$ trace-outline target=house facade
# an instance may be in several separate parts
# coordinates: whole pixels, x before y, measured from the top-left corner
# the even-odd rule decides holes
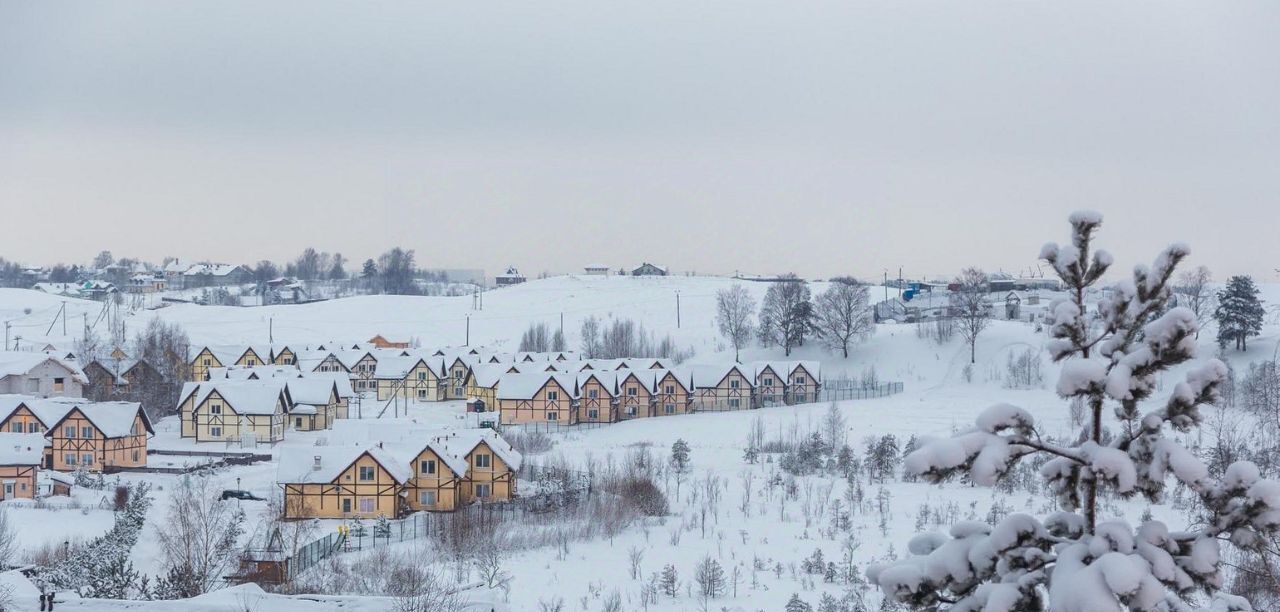
[[[146,467],[147,439],[155,433],[149,419],[137,402],[98,402],[79,404],[73,407],[44,434],[50,440],[49,449],[52,455],[51,468],[60,471],[71,471],[82,469],[92,472],[110,471],[119,467]]]
[[[496,394],[501,424],[536,423],[575,424],[577,420],[577,406],[578,400],[575,377],[567,374],[530,373],[506,375],[500,384]]]
[[[284,492],[284,519],[316,518],[350,518],[373,519],[380,517],[397,518],[407,510],[407,504],[402,504],[401,494],[412,474],[398,459],[379,447],[317,447],[291,450],[280,457],[277,480]]]
[[[84,397],[84,387],[90,381],[79,367],[68,361],[42,353],[5,351],[0,353],[0,394],[21,394],[39,397]]]

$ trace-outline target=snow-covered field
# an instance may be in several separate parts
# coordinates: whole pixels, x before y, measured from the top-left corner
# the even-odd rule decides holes
[[[1040,515],[1052,509],[1047,497],[1021,491],[1004,493],[957,483],[941,485],[860,478],[861,494],[849,494],[849,483],[834,474],[800,477],[791,496],[775,457],[764,455],[752,465],[742,455],[754,420],[762,422],[767,438],[820,429],[828,404],[648,419],[556,435],[554,449],[533,461],[560,458],[572,464],[619,462],[640,447],[663,459],[677,438],[688,442],[693,470],[676,495],[674,480],[667,483],[672,515],[635,524],[615,538],[572,542],[565,551],[548,548],[518,552],[504,562],[514,579],[508,593],[487,593],[479,599],[498,610],[532,611],[560,597],[568,610],[600,610],[616,591],[624,610],[704,610],[688,590],[696,563],[706,555],[718,560],[737,585],[704,609],[781,610],[794,592],[815,606],[822,592],[838,596],[851,588],[873,609],[879,604],[879,592],[824,581],[822,575],[805,575],[802,561],[821,549],[823,558],[840,565],[847,551],[857,568],[903,553],[909,536],[962,519],[984,520],[992,512],[1026,511]],[[715,293],[736,281],[709,277],[623,278],[563,276],[485,293],[484,310],[472,310],[472,297],[358,297],[306,305],[245,308],[179,305],[128,317],[129,329],[139,329],[152,315],[183,326],[194,344],[264,342],[272,328],[276,342],[365,339],[375,334],[428,346],[463,345],[470,318],[470,344],[514,351],[521,332],[534,322],[563,325],[573,347],[583,317],[631,318],[695,351],[694,362],[732,359],[714,328]],[[822,360],[825,377],[856,376],[873,367],[881,380],[903,381],[905,392],[888,398],[837,403],[849,444],[861,457],[864,438],[893,434],[901,446],[912,436],[943,436],[970,425],[980,410],[1003,401],[1028,409],[1049,435],[1069,437],[1074,431],[1066,404],[1051,391],[1059,370],[1042,351],[1046,336],[1027,323],[994,321],[978,340],[977,362],[966,377],[968,349],[959,338],[940,346],[918,335],[915,324],[885,324],[845,360],[814,344],[799,348],[792,357]],[[212,595],[180,604],[72,602],[58,609],[226,610],[247,598],[264,597],[256,610],[384,610],[393,606],[387,598],[302,599],[260,595],[251,589]],[[28,532],[19,543],[26,549],[60,537],[90,537],[111,527],[109,510],[38,510],[7,502],[12,520]],[[0,318],[9,319],[28,341],[41,337],[63,300],[28,291],[0,290]],[[131,560],[143,574],[162,571],[156,533],[176,477],[127,475],[121,479],[152,481],[156,500]],[[275,491],[273,463],[221,470],[215,477],[220,488],[243,487],[265,497]],[[1031,389],[1005,388],[1006,360],[1029,349],[1043,358],[1043,382]],[[1108,501],[1104,516],[1136,519],[1146,511],[1180,529],[1185,512],[1169,505]],[[664,595],[647,608],[639,603],[643,583],[669,563],[677,569],[682,585],[676,598]],[[1274,313],[1248,352],[1226,354],[1237,370],[1273,355],[1280,337]],[[452,423],[463,411],[457,403],[414,405],[400,423]],[[378,429],[346,424],[336,432],[290,433],[284,445],[306,445],[336,435],[376,437]],[[171,419],[160,422],[153,448],[188,449]],[[82,312],[93,322],[100,304],[68,300],[69,335],[77,335]],[[265,503],[240,501],[249,515],[250,533],[267,519]],[[750,347],[742,359],[781,358],[781,350]],[[1262,285],[1267,304],[1280,303],[1280,285]],[[1217,353],[1210,331],[1200,339],[1202,357]],[[640,550],[640,581],[630,577],[629,556]],[[849,514],[847,524],[833,527],[834,501]],[[759,301],[767,288],[765,283],[744,283]],[[882,288],[873,288],[872,299],[883,297]],[[720,499],[708,504],[709,490]]]

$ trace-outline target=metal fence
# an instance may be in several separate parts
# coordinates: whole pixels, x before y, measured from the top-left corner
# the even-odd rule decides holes
[[[563,433],[576,431],[592,430],[608,426],[612,423],[595,421],[583,421],[578,423],[556,422],[530,422],[514,424],[504,424],[499,426],[503,431],[514,430],[524,433]]]
[[[439,520],[431,513],[417,513],[403,519],[389,520],[353,521],[345,525],[343,530],[331,534],[300,547],[288,562],[288,577],[292,578],[309,569],[321,561],[336,554],[365,550],[426,537],[439,530]]]
[[[856,380],[825,382],[818,395],[817,402],[823,402],[879,398],[901,393],[904,387],[903,382],[890,382],[873,385],[864,385]]]

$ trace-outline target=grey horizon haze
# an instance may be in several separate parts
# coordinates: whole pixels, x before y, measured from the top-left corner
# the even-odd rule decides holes
[[[244,263],[291,259],[306,246],[342,253],[357,263],[396,245],[415,250],[421,266],[565,272],[595,261],[617,267],[650,260],[678,271],[858,275],[874,279],[902,265],[910,275],[950,276],[968,264],[1014,272],[1033,265],[1041,243],[1067,238],[1066,214],[1083,207],[1104,213],[1103,241],[1126,270],[1176,239],[1192,244],[1192,263],[1275,282],[1280,252],[1280,2],[1216,2],[688,2],[245,2],[1,2],[0,7],[0,206],[5,227],[0,257],[35,263],[88,261],[100,250],[157,261],[166,256]]]

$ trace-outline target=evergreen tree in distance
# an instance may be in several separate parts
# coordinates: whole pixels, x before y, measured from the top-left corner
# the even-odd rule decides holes
[[[1225,286],[1218,294],[1218,305],[1214,315],[1218,323],[1218,343],[1224,350],[1229,342],[1233,342],[1237,350],[1244,351],[1247,347],[1247,337],[1260,335],[1265,310],[1258,296],[1259,290],[1249,276],[1236,275],[1230,278]]]

